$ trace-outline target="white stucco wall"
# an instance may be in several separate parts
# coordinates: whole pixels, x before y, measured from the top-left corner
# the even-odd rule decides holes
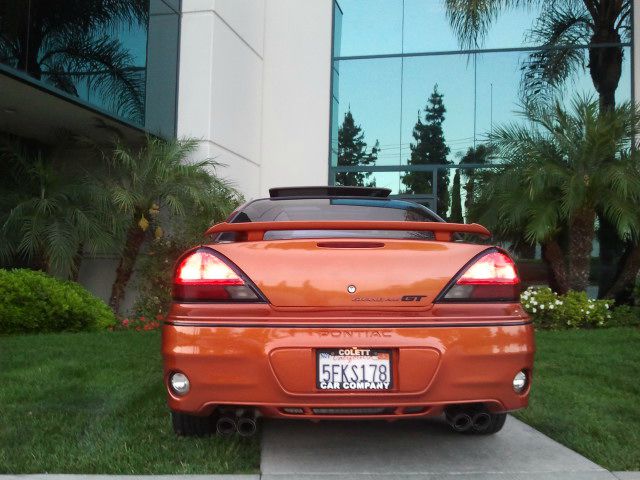
[[[328,166],[330,89],[332,29],[332,0],[266,0],[263,102],[263,130],[262,147],[263,161],[260,193],[265,196],[271,186],[323,185],[328,183]]]
[[[328,175],[329,106],[332,4],[330,0],[183,0],[182,15],[177,135],[196,137],[202,141],[198,157],[209,156],[226,165],[219,173],[233,182],[248,199],[267,194],[268,189],[273,186],[312,184],[326,184]]]

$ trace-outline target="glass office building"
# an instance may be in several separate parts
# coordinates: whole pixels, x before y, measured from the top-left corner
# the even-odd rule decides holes
[[[77,104],[136,127],[167,136],[175,136],[176,101],[179,36],[179,0],[129,0],[107,2],[100,0],[3,0],[0,4],[0,73],[31,84]]]
[[[487,35],[477,48],[463,48],[450,24],[444,0],[338,0],[334,5],[331,135],[329,182],[340,184],[340,172],[360,172],[365,174],[366,182],[390,188],[395,195],[412,197],[438,210],[438,181],[451,184],[455,170],[463,163],[462,179],[467,178],[468,168],[488,159],[475,157],[479,147],[487,145],[487,135],[499,124],[523,121],[516,112],[525,92],[536,97],[545,93],[525,84],[531,73],[532,61],[549,47],[539,41],[533,31],[540,28],[541,7],[507,9],[495,19]],[[435,87],[441,96],[445,110],[442,130],[448,152],[445,164],[411,165],[411,145],[416,143],[412,133],[418,119],[425,123],[425,107]],[[555,96],[563,101],[581,94],[597,97],[589,67],[589,48],[606,48],[612,45],[589,45],[588,38],[567,36],[560,44],[563,54],[574,60]],[[360,127],[369,154],[376,145],[375,161],[362,166],[354,165],[339,158],[340,142],[339,133],[347,112],[351,113],[355,125]],[[623,58],[622,71],[615,97],[617,102],[630,100],[632,95],[631,12],[624,17],[621,29]],[[407,175],[411,169],[424,171],[422,182],[409,182]]]

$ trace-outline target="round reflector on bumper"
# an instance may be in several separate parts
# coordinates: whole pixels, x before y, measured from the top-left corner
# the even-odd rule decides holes
[[[170,375],[169,380],[170,387],[173,392],[178,395],[184,395],[188,393],[190,389],[190,383],[186,375],[179,372],[175,372]]]
[[[516,393],[520,393],[523,392],[527,385],[527,376],[525,372],[523,371],[519,371],[515,376],[513,380],[513,389]]]

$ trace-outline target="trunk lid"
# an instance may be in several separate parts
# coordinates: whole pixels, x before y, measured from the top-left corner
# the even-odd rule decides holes
[[[250,278],[273,305],[279,307],[372,308],[378,309],[428,308],[450,280],[471,258],[488,247],[464,243],[408,240],[322,239],[299,239],[250,242],[221,243],[210,246],[231,260]]]

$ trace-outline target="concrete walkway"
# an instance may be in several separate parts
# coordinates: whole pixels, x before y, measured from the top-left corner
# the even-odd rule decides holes
[[[490,437],[457,435],[441,420],[382,422],[325,422],[317,423],[286,421],[266,422],[263,433],[261,469],[263,480],[287,480],[295,478],[305,480],[348,478],[358,480],[402,479],[451,480],[484,479],[544,480],[616,480],[615,475],[514,418],[510,417],[501,432]]]

